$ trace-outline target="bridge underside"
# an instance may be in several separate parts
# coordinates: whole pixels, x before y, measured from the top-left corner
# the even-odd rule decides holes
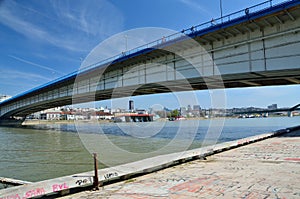
[[[23,117],[32,113],[54,107],[86,102],[141,95],[182,91],[261,86],[285,85],[300,84],[300,8],[299,3],[290,7],[277,9],[276,7],[267,12],[266,10],[253,15],[230,21],[222,24],[209,27],[203,30],[197,31],[188,36],[193,37],[192,41],[185,39],[163,43],[155,48],[143,50],[134,54],[122,57],[107,66],[101,66],[82,73],[80,76],[72,75],[66,78],[26,93],[0,104],[0,119],[7,118],[12,116]],[[197,49],[197,45],[204,49],[204,51]],[[187,62],[186,57],[194,63]]]
[[[62,97],[51,100],[41,102],[37,102],[10,113],[12,115],[19,117],[24,117],[32,113],[47,109],[66,105],[82,103],[94,101],[98,101],[131,96],[147,95],[154,94],[174,92],[187,91],[201,90],[214,89],[237,88],[260,86],[289,85],[300,84],[300,68],[299,70],[281,71],[277,71],[257,73],[258,72],[229,75],[222,75],[223,82],[220,85],[219,78],[215,81],[213,76],[208,83],[207,77],[205,82],[203,78],[198,78],[188,79],[188,85],[185,80],[183,81],[176,81],[160,82],[136,86],[129,86],[120,88],[103,90],[104,91],[94,91],[87,93],[77,95]]]

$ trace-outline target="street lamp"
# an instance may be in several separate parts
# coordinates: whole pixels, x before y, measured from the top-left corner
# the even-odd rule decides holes
[[[126,35],[124,35],[125,41],[125,52],[127,52],[128,42],[128,36]]]
[[[223,22],[223,11],[222,4],[222,0],[219,0],[220,9],[221,19],[222,24]]]

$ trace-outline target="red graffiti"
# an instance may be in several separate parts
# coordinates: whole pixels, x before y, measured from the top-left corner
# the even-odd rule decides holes
[[[237,144],[240,145],[244,143],[244,141],[242,140],[240,141],[238,141]]]
[[[206,187],[212,184],[216,179],[214,178],[199,178],[197,179],[196,179],[182,183],[181,183],[170,188],[169,190],[173,192],[182,192],[180,191],[194,192],[194,193],[199,191],[205,187]],[[208,190],[208,188],[205,189]]]
[[[45,190],[42,188],[36,188],[38,189],[31,190],[26,192],[24,197],[22,198],[25,199],[37,196],[43,195],[45,194]]]
[[[286,158],[283,160],[290,161],[300,161],[300,158]]]
[[[5,196],[0,198],[1,199],[21,199],[21,197],[17,194],[15,195]]]
[[[65,183],[61,184],[56,184],[52,185],[52,188],[53,192],[62,191],[60,190],[68,189],[69,188],[67,184]]]

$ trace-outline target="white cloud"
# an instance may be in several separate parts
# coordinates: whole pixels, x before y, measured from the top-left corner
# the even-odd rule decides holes
[[[193,9],[195,9],[199,11],[205,15],[211,16],[212,15],[212,11],[210,10],[209,10],[202,5],[204,1],[187,0],[186,0],[180,0],[178,1],[189,7]],[[206,1],[205,3],[207,3]]]
[[[105,37],[119,31],[122,27],[123,21],[123,16],[111,3],[104,1],[35,1],[33,5],[18,2],[10,1],[3,1],[0,8],[0,23],[23,35],[33,41],[45,44],[50,44],[70,51],[81,52],[85,52],[89,50]]]
[[[46,82],[44,81],[49,81],[52,79],[38,74],[33,73],[23,72],[15,70],[9,69],[1,69],[0,71],[1,75],[0,78],[0,82],[3,84],[10,84],[15,85],[17,81],[18,83],[25,82],[32,82],[33,79],[39,82],[41,81]]]
[[[9,57],[10,57],[21,62],[34,66],[36,66],[36,67],[44,69],[49,71],[54,72],[60,75],[64,75],[64,73],[62,73],[59,71],[47,66],[42,65],[26,60],[19,57],[13,56],[14,55],[9,55]]]
[[[176,31],[164,28],[148,27],[143,28],[138,28],[125,31],[114,35],[101,42],[98,46],[95,47],[82,63],[82,67],[86,67],[115,56],[119,56],[123,52],[127,51],[136,52],[136,48],[141,49],[147,48],[157,44],[160,42],[162,37],[177,33]],[[151,46],[146,46],[149,42],[154,42]]]
[[[0,88],[0,93],[1,93],[12,96],[25,91],[33,88],[50,81],[52,79],[35,73],[16,71],[18,70],[0,68],[0,83],[1,81]]]

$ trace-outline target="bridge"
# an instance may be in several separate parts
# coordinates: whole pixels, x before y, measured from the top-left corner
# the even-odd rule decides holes
[[[290,0],[273,6],[271,0],[262,3],[202,24],[194,26],[153,42],[92,65],[11,98],[0,103],[0,122],[11,118],[23,118],[29,114],[49,108],[77,103],[131,96],[180,91],[210,89],[277,85],[300,84],[300,0]]]
[[[292,112],[295,111],[299,111],[300,109],[300,104],[298,104],[290,108],[284,108],[268,109],[263,109],[252,111],[244,111],[234,112],[235,115],[252,114],[257,114],[270,113],[283,112],[287,112],[289,117],[293,117],[293,116]]]

